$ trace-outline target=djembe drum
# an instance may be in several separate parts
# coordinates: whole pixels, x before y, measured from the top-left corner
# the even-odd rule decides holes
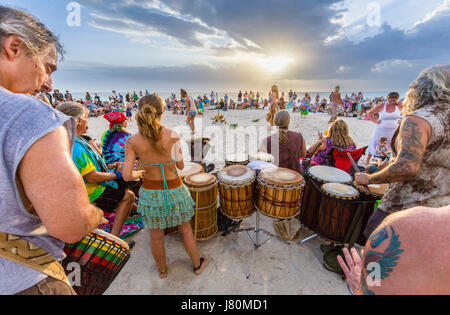
[[[226,167],[235,165],[239,165],[246,166],[248,163],[249,165],[249,156],[245,154],[233,154],[226,157],[225,162]]]
[[[302,197],[304,186],[304,178],[298,173],[289,169],[281,168],[271,168],[262,170],[258,177],[258,184],[259,190],[256,204],[259,211],[266,216],[279,219],[289,219],[295,217],[300,211]]]
[[[185,166],[183,170],[177,172],[179,173],[179,177],[184,181],[185,178],[191,175],[199,174],[204,172],[204,170],[203,166],[197,163],[191,162],[185,162]],[[172,235],[177,233],[178,231],[178,227],[175,227],[171,228],[165,229],[165,235]]]
[[[78,295],[101,295],[106,291],[127,262],[130,257],[130,253],[128,244],[120,239],[108,233],[101,230],[94,230],[81,241],[75,244],[66,244],[64,250],[67,257],[63,260],[62,264],[65,270],[70,263],[78,263],[82,269],[80,275],[81,279],[80,286],[73,287]]]
[[[306,174],[306,182],[302,202],[302,209],[300,215],[300,220],[303,226],[314,232],[317,224],[317,218],[322,198],[322,193],[321,188],[323,184],[330,183],[336,183],[349,184],[352,180],[351,176],[347,173],[336,168],[325,166],[314,166],[309,168]]]
[[[254,191],[256,176],[255,171],[246,166],[237,165],[227,167],[218,174],[220,199],[220,205],[222,213],[227,217],[233,220],[241,220],[250,216],[255,212],[254,203]]]
[[[323,196],[318,213],[318,218],[316,230],[317,234],[326,239],[334,242],[343,243],[349,239],[349,233],[351,233],[351,224],[356,212],[358,205],[355,201],[361,195],[354,187],[347,185],[336,183],[323,184],[322,188]]]
[[[217,215],[217,210],[218,206],[217,202],[218,186],[216,177],[210,174],[204,173],[198,173],[200,174],[191,175],[185,178],[184,182],[187,187],[188,188],[195,203],[195,215],[191,222],[194,233],[197,240],[203,241],[211,239],[218,232]]]
[[[275,161],[275,157],[272,155],[267,153],[261,152],[257,152],[259,153],[254,153],[249,155],[249,161],[251,162],[256,161],[260,161],[270,163],[274,163]]]

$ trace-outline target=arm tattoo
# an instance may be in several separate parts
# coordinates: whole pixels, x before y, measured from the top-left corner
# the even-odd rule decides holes
[[[380,281],[386,279],[394,270],[397,265],[401,255],[404,251],[401,247],[401,243],[399,239],[399,234],[397,234],[392,226],[390,228],[391,232],[391,236],[389,237],[388,228],[386,227],[374,235],[370,239],[371,250],[364,254],[361,283],[361,292],[365,295],[374,295],[374,292],[369,289],[369,286],[366,280],[375,278]],[[389,239],[389,244],[384,252],[378,252],[373,250],[377,248]],[[373,272],[373,263],[377,264],[377,268]]]
[[[425,132],[424,131],[417,122],[407,118],[402,124],[398,138],[400,142],[400,151],[394,162],[389,165],[386,169],[369,177],[371,184],[391,183],[405,181],[411,178],[416,170],[420,168],[427,145],[424,140],[425,136]]]

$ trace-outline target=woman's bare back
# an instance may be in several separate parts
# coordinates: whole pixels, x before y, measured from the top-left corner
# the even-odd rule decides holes
[[[164,169],[165,173],[165,180],[171,180],[176,179],[178,176],[176,167],[181,170],[184,168],[179,135],[174,131],[170,129],[164,128],[161,133],[160,139],[157,143],[157,147],[161,148],[161,153],[154,149],[150,140],[139,133],[133,136],[131,139],[132,146],[136,154],[136,156],[140,161],[140,166],[146,170],[145,179],[151,181],[162,181],[163,179],[161,168],[158,164],[166,164]],[[154,166],[148,166],[150,165],[156,165]]]

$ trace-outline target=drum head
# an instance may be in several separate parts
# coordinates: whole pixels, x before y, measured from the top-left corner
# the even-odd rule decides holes
[[[188,185],[195,187],[205,187],[215,183],[216,182],[216,178],[212,175],[207,173],[199,173],[201,174],[197,174],[191,175],[186,178],[185,179],[185,183]]]
[[[248,155],[241,153],[236,154],[230,155],[226,157],[226,162],[235,163],[244,163],[248,161]]]
[[[183,170],[179,171],[179,175],[181,178],[185,178],[191,175],[200,174],[198,173],[203,173],[203,168],[200,164],[191,162],[185,162],[185,166]]]
[[[292,186],[299,185],[303,184],[304,180],[301,174],[292,170],[284,168],[269,168],[261,171],[260,176],[259,174],[261,180],[266,183],[275,185],[280,186]]]
[[[231,166],[227,167],[220,172],[219,171],[218,177],[219,181],[224,184],[235,185],[242,184],[246,184],[254,181],[256,176],[255,171],[250,168],[246,166],[237,165],[235,166]]]
[[[127,250],[129,251],[129,244],[119,238],[102,230],[96,229],[91,233],[93,233],[99,235],[117,243],[118,244],[119,244]]]
[[[275,159],[276,158],[272,155],[267,153],[261,152],[256,153],[250,154],[249,159],[251,161],[261,161],[270,163],[274,163]]]
[[[352,179],[350,175],[347,173],[339,169],[331,167],[325,166],[314,166],[309,169],[308,172],[311,176],[323,182],[328,183],[340,183],[344,184],[351,183]]]
[[[277,166],[271,163],[257,160],[258,161],[253,161],[248,164],[247,166],[256,171],[260,171],[269,168],[276,168]]]
[[[327,183],[322,186],[322,190],[326,193],[330,195],[339,199],[349,199],[353,200],[358,198],[360,194],[355,188],[351,186],[338,183]]]

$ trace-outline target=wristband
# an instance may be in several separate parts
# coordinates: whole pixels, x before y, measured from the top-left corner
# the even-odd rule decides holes
[[[120,171],[115,171],[112,173],[116,174],[117,180],[122,179],[122,175]]]

